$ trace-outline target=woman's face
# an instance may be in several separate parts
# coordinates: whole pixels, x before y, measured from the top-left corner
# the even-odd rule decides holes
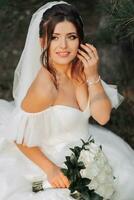
[[[53,33],[51,42],[49,51],[50,61],[51,63],[52,61],[53,66],[60,65],[69,65],[76,56],[77,55],[77,51],[79,46],[79,38],[75,27],[71,22],[67,21],[62,21],[64,22],[61,22],[56,25]]]

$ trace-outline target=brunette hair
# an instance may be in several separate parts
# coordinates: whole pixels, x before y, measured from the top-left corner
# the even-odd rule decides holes
[[[56,73],[55,69],[51,66],[49,64],[49,49],[52,38],[52,37],[56,24],[62,22],[66,20],[67,21],[71,22],[76,28],[79,39],[79,43],[84,43],[84,39],[83,24],[82,20],[80,16],[75,7],[69,4],[58,4],[53,6],[45,12],[43,14],[42,19],[39,26],[39,37],[44,39],[47,38],[47,42],[46,49],[44,49],[41,55],[41,61],[42,65],[48,69],[53,76],[55,81],[54,82],[58,89],[56,77]],[[82,73],[83,75],[83,69],[84,69],[82,64],[78,58],[76,58],[73,60],[73,64],[71,70],[71,76],[77,80],[78,81],[84,81],[83,78]],[[44,62],[45,60],[45,64]]]

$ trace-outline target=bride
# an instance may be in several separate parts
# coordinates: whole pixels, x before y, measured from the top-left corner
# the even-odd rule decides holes
[[[13,96],[15,101],[9,102],[0,99],[0,186],[1,190],[0,197],[1,200],[34,200],[71,200],[72,198],[69,194],[69,190],[70,180],[62,173],[61,168],[70,147],[80,144],[80,139],[87,139],[91,135],[97,144],[102,146],[104,152],[107,157],[109,162],[113,169],[115,180],[116,194],[113,200],[133,200],[134,180],[134,152],[129,145],[113,133],[99,126],[95,126],[88,123],[89,116],[92,116],[100,125],[104,125],[109,120],[112,107],[116,109],[121,102],[123,97],[118,94],[117,90],[106,83],[101,79],[98,70],[99,57],[96,48],[92,45],[84,42],[83,23],[81,17],[73,6],[63,1],[55,1],[46,4],[34,13],[29,28],[25,46],[14,75]],[[43,175],[51,188],[37,193],[33,193],[31,187],[30,177]]]

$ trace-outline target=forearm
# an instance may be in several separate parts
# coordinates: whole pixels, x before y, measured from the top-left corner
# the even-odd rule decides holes
[[[21,152],[25,154],[28,158],[41,168],[47,175],[49,171],[50,170],[53,168],[54,164],[54,163],[47,158],[38,147],[28,147],[21,144],[16,144],[18,148],[19,148]]]
[[[90,111],[93,118],[101,124],[103,125],[104,124],[108,121],[110,117],[111,107],[111,103],[105,92],[101,83],[100,78],[98,71],[98,67],[99,59],[98,53],[96,49],[93,45],[87,43],[84,45],[85,44],[81,44],[81,49],[78,50],[78,52],[77,57],[82,61],[84,68],[84,73],[87,81],[89,94],[90,100]]]
[[[98,82],[98,83],[90,85],[88,85],[88,89],[90,98],[90,108],[92,117],[99,123],[102,125],[103,125],[109,120],[111,111],[112,108],[111,103],[108,97],[105,92],[103,87],[100,80],[99,82]]]

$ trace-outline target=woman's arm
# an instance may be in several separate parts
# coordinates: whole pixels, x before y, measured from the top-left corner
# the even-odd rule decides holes
[[[60,167],[59,167],[56,165],[43,154],[39,147],[28,147],[21,144],[16,144],[17,146],[20,150],[23,153],[32,161],[37,165],[47,174],[47,178],[50,183],[53,187],[62,188],[70,187],[69,186],[69,181],[65,175],[61,172]]]
[[[39,112],[43,110],[51,105],[53,101],[55,93],[53,91],[53,86],[50,81],[50,79],[48,75],[44,69],[41,69],[41,70],[29,89],[26,96],[23,100],[21,104],[22,109],[29,113],[34,113]],[[58,166],[50,160],[45,155],[40,149],[39,147],[29,147],[25,146],[22,144],[16,144],[19,149],[32,161],[37,165],[47,174],[47,178],[50,183],[53,187],[67,187],[69,186],[69,182],[66,176],[64,176],[64,175],[60,169],[60,167]]]
[[[54,165],[55,164],[51,162],[42,152],[39,148],[40,147],[28,147],[21,144],[17,144],[16,142],[17,147],[19,148],[22,153],[23,153],[31,160],[36,164],[47,174],[49,173],[49,171],[53,169]]]
[[[90,103],[90,108],[92,117],[99,123],[102,125],[104,125],[110,118],[111,109],[112,109],[111,103],[105,92],[100,80],[98,79],[99,77],[98,68],[99,58],[98,53],[96,49],[93,45],[89,44],[86,43],[85,45],[81,44],[81,49],[78,50],[78,52],[77,56],[83,63],[84,67],[84,71],[86,78],[86,79],[88,82],[88,88]],[[96,80],[98,80],[97,82],[96,84]]]
[[[110,118],[110,114],[112,109],[111,103],[105,92],[103,87],[100,80],[99,82],[98,82],[98,83],[90,85],[88,83],[88,88],[90,100],[90,109],[92,117],[99,123],[102,125],[103,125],[108,122]]]

